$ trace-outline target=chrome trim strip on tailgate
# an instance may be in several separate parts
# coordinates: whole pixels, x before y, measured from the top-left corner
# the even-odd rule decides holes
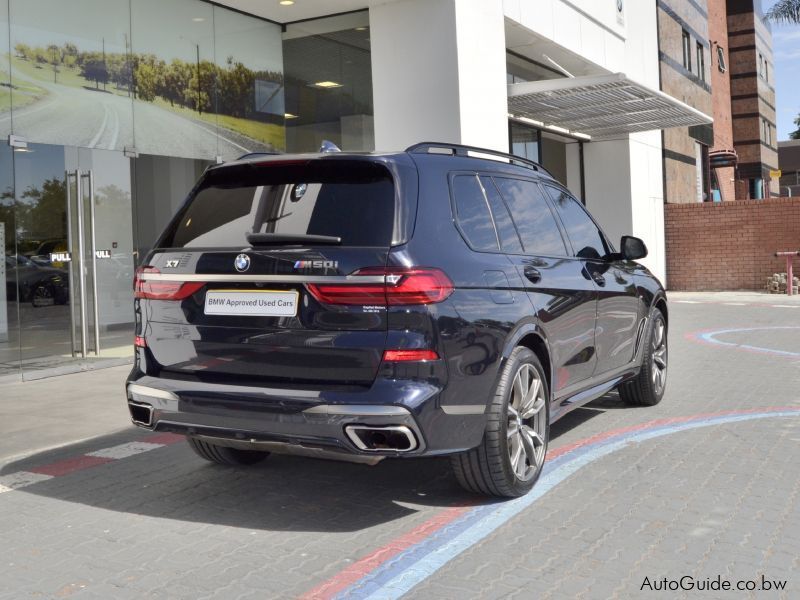
[[[150,273],[145,272],[139,275],[140,280],[180,282],[243,282],[247,283],[260,282],[291,283],[385,283],[385,276],[381,275],[367,276],[335,276],[313,275],[258,275],[236,274],[196,274]]]
[[[304,414],[321,414],[332,415],[355,416],[409,416],[410,412],[405,408],[397,406],[385,405],[337,405],[325,404],[311,407],[303,411]]]

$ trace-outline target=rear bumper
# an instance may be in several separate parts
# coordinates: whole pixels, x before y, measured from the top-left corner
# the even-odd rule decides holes
[[[451,453],[465,450],[479,444],[485,424],[485,415],[448,414],[437,407],[441,388],[427,382],[404,380],[377,380],[371,388],[359,392],[271,389],[163,379],[143,375],[128,381],[126,391],[134,424],[152,430],[248,443],[271,442],[309,448],[320,448],[352,454],[375,456],[414,456]],[[415,442],[409,450],[365,450],[348,426],[363,426],[379,428],[397,428],[410,434]]]

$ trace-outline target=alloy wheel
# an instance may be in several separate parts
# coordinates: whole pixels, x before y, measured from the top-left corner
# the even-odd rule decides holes
[[[515,375],[508,407],[507,430],[507,445],[511,468],[519,481],[528,481],[537,474],[544,461],[546,443],[545,439],[547,424],[546,402],[543,385],[538,371],[531,364],[523,364]]]
[[[657,319],[654,328],[652,342],[652,365],[651,374],[654,390],[659,396],[662,392],[666,383],[667,371],[667,357],[668,359],[666,328],[663,319]]]

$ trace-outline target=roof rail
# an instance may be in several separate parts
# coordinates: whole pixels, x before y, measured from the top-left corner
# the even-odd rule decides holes
[[[494,156],[508,160],[510,164],[515,164],[546,173],[548,175],[553,176],[541,164],[531,160],[511,154],[483,148],[465,145],[443,142],[421,142],[408,147],[405,152],[412,153],[430,153],[430,149],[442,149],[449,150],[452,155],[463,156],[475,158],[482,158],[469,155],[472,152],[487,155]]]
[[[282,152],[272,151],[260,151],[258,152],[250,152],[239,156],[237,160],[241,160],[254,157],[261,156],[268,156],[284,154]]]

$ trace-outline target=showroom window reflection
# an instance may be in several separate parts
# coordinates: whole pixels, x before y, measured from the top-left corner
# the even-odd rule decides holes
[[[328,139],[347,151],[370,151],[374,149],[373,105],[369,18],[367,11],[288,25],[283,37],[286,120],[286,152],[305,152],[318,150],[321,140]]]

